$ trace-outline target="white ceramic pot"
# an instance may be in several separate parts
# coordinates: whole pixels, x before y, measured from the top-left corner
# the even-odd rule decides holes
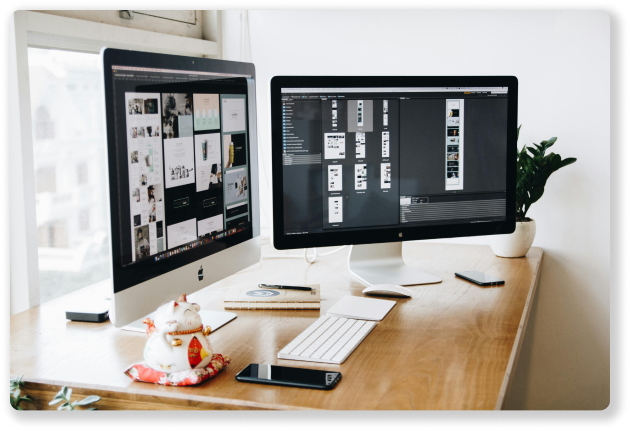
[[[491,242],[490,244],[493,251],[499,257],[515,258],[525,256],[531,247],[535,237],[536,231],[536,227],[535,220],[533,220],[526,222],[516,222],[515,232],[511,234],[501,235],[495,235],[491,237]]]

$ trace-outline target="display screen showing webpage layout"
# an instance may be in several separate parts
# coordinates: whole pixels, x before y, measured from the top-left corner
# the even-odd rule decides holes
[[[366,231],[377,232],[381,229],[448,226],[506,221],[509,177],[514,173],[508,161],[510,136],[508,117],[509,86],[477,87],[283,87],[275,99],[275,115],[282,118],[281,152],[283,236]],[[279,132],[274,130],[274,157],[280,166]],[[438,237],[465,235],[449,235],[443,230]],[[427,238],[432,234],[425,230]]]
[[[120,262],[113,262],[123,267],[159,262],[164,269],[175,266],[166,262],[183,254],[192,254],[203,257],[252,237],[250,186],[248,107],[248,83],[246,78],[219,73],[119,66],[112,66],[115,122],[120,238]]]

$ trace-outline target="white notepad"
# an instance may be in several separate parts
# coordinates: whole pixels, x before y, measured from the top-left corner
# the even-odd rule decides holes
[[[354,319],[379,321],[383,319],[396,303],[396,301],[368,298],[353,296],[345,296],[329,309],[327,313],[328,316]]]

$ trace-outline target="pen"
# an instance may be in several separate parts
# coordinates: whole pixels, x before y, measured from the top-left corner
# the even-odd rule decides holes
[[[272,289],[284,289],[295,290],[308,291],[312,291],[312,288],[308,287],[298,286],[291,286],[273,285],[259,284],[260,289],[261,288]]]

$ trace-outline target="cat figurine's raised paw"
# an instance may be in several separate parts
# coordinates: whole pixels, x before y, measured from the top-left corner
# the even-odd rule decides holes
[[[155,370],[170,373],[206,367],[211,361],[213,352],[211,344],[208,338],[210,331],[209,327],[204,328],[198,312],[200,308],[199,304],[188,303],[184,293],[176,301],[172,301],[162,306],[157,310],[155,320],[147,319],[143,321],[147,326],[147,334],[149,338],[144,348],[144,359],[147,366]]]

